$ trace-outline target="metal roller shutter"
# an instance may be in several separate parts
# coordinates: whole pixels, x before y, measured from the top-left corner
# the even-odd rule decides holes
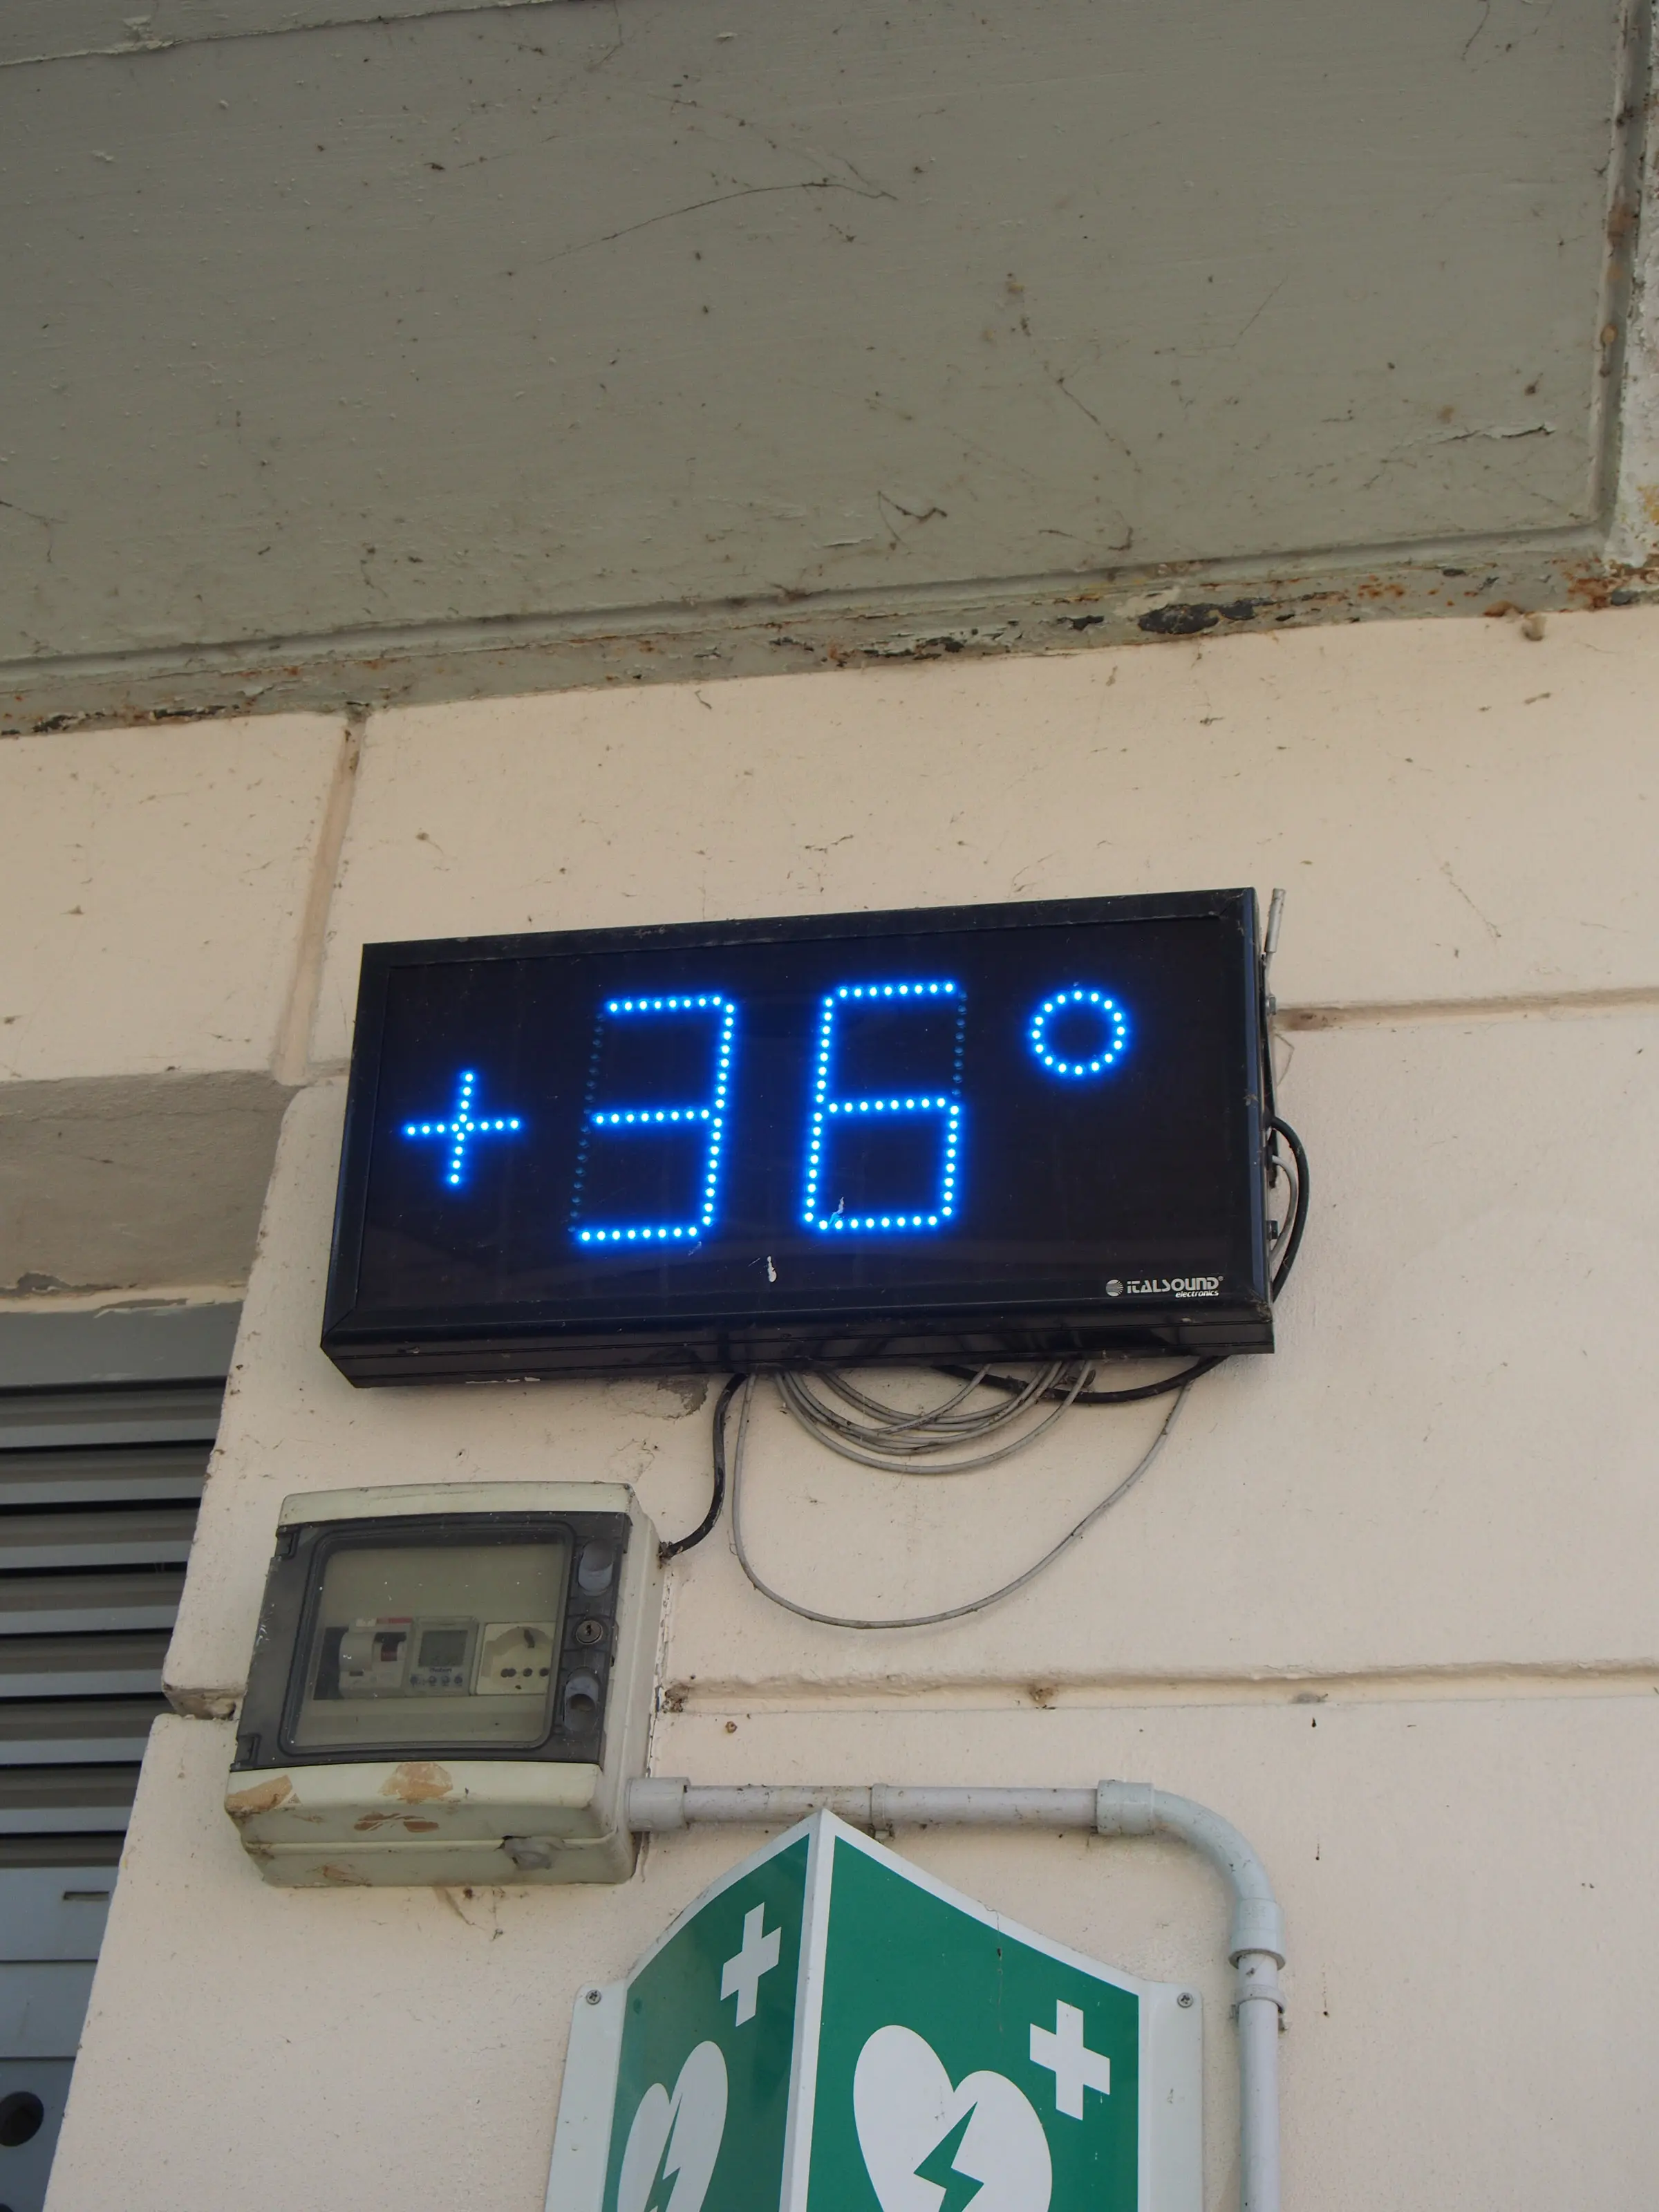
[[[176,1610],[223,1389],[220,1381],[190,1385],[102,1386],[0,1392],[0,1865],[116,1863],[150,1722],[163,1708],[160,1670]]]
[[[196,1308],[179,1311],[0,1316],[0,2212],[40,2212],[149,1724],[164,1708],[160,1680],[217,1422],[236,1310]]]

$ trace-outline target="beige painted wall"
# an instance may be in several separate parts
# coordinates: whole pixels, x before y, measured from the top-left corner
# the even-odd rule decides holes
[[[657,1770],[709,1778],[1086,1780],[1122,1773],[1195,1794],[1237,1818],[1267,1854],[1291,1917],[1286,2204],[1358,2211],[1645,2206],[1659,2142],[1645,2043],[1659,1716],[1653,1480],[1659,905],[1651,864],[1659,614],[1554,621],[1538,643],[1506,622],[1402,625],[1014,663],[562,697],[389,715],[369,723],[327,922],[307,1080],[289,1109],[168,1681],[183,1711],[154,1737],[51,2197],[52,2212],[176,2212],[246,2192],[337,2212],[388,2196],[414,2212],[538,2212],[571,1993],[623,1966],[744,1844],[719,1837],[659,1840],[620,1891],[281,1894],[263,1887],[217,1808],[230,1746],[226,1712],[240,1688],[278,1498],[289,1491],[421,1479],[622,1475],[666,1530],[690,1525],[706,1494],[707,1407],[650,1384],[354,1393],[316,1350],[356,948],[368,938],[1237,882],[1291,888],[1281,964],[1283,1104],[1313,1149],[1317,1204],[1273,1360],[1243,1361],[1202,1384],[1154,1475],[1038,1590],[972,1625],[871,1640],[795,1624],[750,1594],[720,1539],[674,1568]],[[1006,1572],[1010,1519],[1033,1551],[1132,1462],[1154,1416],[1076,1414],[1033,1455],[939,1493],[817,1456],[766,1407],[751,1455],[756,1549],[786,1584],[895,1606],[960,1596]],[[907,1841],[925,1863],[1031,1923],[1135,1970],[1196,1977],[1206,1993],[1210,2205],[1231,2203],[1232,2087],[1218,1895],[1203,1872],[1162,1847],[965,1837]]]
[[[164,1284],[235,1285],[246,1275],[282,1109],[298,1075],[313,995],[313,969],[353,749],[342,721],[288,715],[263,720],[0,738],[0,1297],[47,1290],[142,1291]]]
[[[1553,619],[1535,644],[1511,621],[1372,625],[1079,655],[604,692],[392,713],[370,719],[329,934],[313,1054],[321,1067],[344,1063],[361,943],[367,939],[1110,892],[1200,884],[1286,884],[1292,895],[1275,984],[1287,1006],[1402,1004],[1652,988],[1659,945],[1659,879],[1651,866],[1659,778],[1653,742],[1659,632],[1648,610]]]

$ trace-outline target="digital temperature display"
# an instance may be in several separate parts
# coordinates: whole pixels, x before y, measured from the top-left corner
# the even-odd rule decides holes
[[[365,949],[324,1347],[358,1382],[712,1369],[873,1359],[1052,1357],[1112,1349],[1212,1352],[1272,1348],[1262,1175],[1261,986],[1254,894],[1234,891],[368,946]]]

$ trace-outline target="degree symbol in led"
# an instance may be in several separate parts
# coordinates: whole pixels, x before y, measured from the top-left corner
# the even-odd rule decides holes
[[[1028,1042],[1036,1058],[1048,1072],[1063,1079],[1083,1080],[1103,1076],[1115,1066],[1127,1050],[1130,1027],[1124,1009],[1112,996],[1095,986],[1077,985],[1057,991],[1042,1001],[1034,1011],[1028,1029]],[[1102,1042],[1090,1058],[1070,1058],[1054,1050],[1048,1037],[1051,1020],[1078,1007],[1099,1018],[1103,1030]]]

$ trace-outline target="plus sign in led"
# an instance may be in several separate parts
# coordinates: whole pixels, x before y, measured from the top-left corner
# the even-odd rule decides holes
[[[1083,1079],[1099,1077],[1114,1067],[1127,1049],[1129,1027],[1125,1012],[1112,997],[1097,988],[1079,986],[1055,992],[1039,1004],[1030,1020],[1027,1039],[1040,1064],[1050,1073],[1063,1079]],[[1085,1022],[1096,1029],[1098,1040],[1091,1053],[1073,1047],[1069,1056],[1056,1050],[1050,1041],[1050,1024],[1058,1018],[1068,1018],[1079,1028]]]
[[[444,1187],[458,1190],[466,1181],[469,1150],[473,1142],[481,1138],[517,1134],[524,1125],[519,1116],[480,1116],[473,1111],[478,1085],[477,1072],[468,1069],[459,1074],[454,1107],[447,1119],[404,1123],[402,1132],[404,1139],[420,1140],[443,1139],[449,1149],[440,1172]]]

